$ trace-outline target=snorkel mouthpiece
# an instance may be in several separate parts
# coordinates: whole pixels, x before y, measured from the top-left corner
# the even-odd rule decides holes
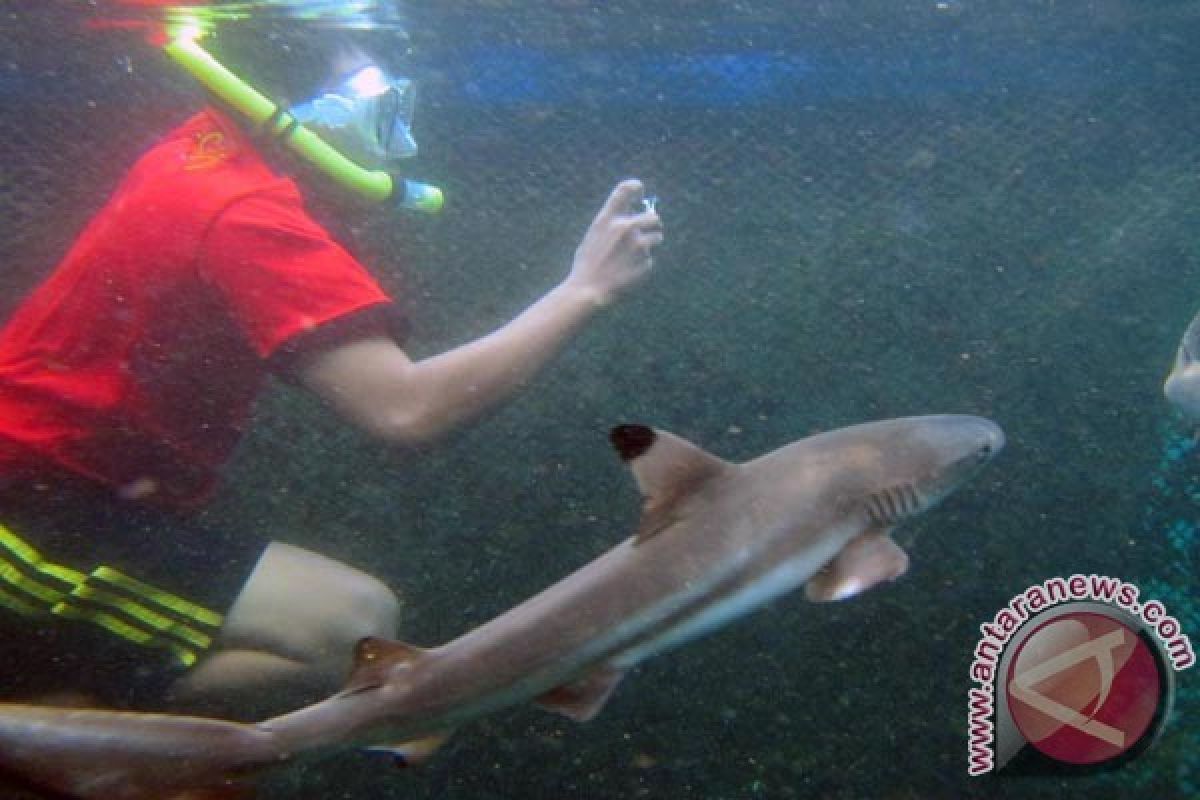
[[[398,199],[397,206],[405,209],[427,213],[435,213],[441,210],[444,202],[443,193],[438,187],[410,180],[393,177],[393,183],[398,182],[402,184],[404,191],[402,196]]]
[[[247,117],[256,126],[272,137],[280,139],[286,147],[328,175],[350,191],[378,202],[394,201],[398,207],[434,214],[443,207],[443,194],[437,187],[394,177],[383,170],[368,170],[351,160],[303,125],[295,115],[286,111],[244,82],[222,65],[196,41],[198,35],[194,29],[182,28],[163,47],[165,53],[225,103]]]

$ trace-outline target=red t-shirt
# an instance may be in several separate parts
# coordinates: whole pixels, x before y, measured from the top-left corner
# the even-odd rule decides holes
[[[132,494],[175,505],[190,505],[205,499],[243,431],[274,354],[308,330],[391,301],[361,265],[308,216],[294,182],[271,171],[238,129],[211,109],[193,118],[143,155],[51,276],[25,300],[0,333],[0,476],[50,467],[68,470]]]

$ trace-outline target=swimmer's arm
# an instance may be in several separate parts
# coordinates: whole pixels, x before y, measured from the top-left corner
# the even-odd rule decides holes
[[[310,357],[300,370],[301,382],[332,406],[339,414],[376,438],[400,445],[418,445],[432,440],[492,408],[518,390],[544,364],[595,311],[595,299],[591,295],[562,286],[550,292],[514,320],[493,333],[441,354],[415,362],[389,337],[373,337],[342,344]]]
[[[380,336],[355,340],[310,355],[299,368],[301,382],[325,400],[344,417],[380,439],[398,444],[416,445],[428,442],[498,405],[517,391],[564,346],[586,321],[622,291],[638,282],[649,269],[649,252],[662,241],[661,226],[654,210],[630,214],[628,209],[641,192],[641,184],[631,180],[618,185],[593,222],[576,253],[567,279],[497,331],[444,353],[414,362],[393,340]]]

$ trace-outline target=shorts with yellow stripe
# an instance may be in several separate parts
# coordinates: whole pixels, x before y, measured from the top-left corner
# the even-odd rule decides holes
[[[103,488],[67,481],[24,483],[0,489],[0,694],[8,696],[69,690],[110,697],[112,702],[140,705],[158,695],[183,670],[195,664],[214,644],[226,611],[245,582],[267,542],[262,538],[226,532],[229,528],[207,514],[188,516],[142,506],[116,497]]]

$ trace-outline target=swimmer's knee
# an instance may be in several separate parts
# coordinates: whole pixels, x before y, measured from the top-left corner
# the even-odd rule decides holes
[[[227,648],[261,649],[304,662],[321,661],[349,653],[355,643],[364,636],[395,637],[400,603],[394,592],[378,578],[344,563],[305,549],[274,542],[266,551],[227,616],[222,643]]]
[[[395,592],[377,577],[341,562],[328,559],[329,568],[318,571],[319,579],[307,588],[322,603],[318,613],[297,616],[296,624],[311,625],[309,632],[314,641],[310,654],[320,661],[330,659],[339,664],[347,663],[357,642],[365,637],[395,638],[401,604]]]
[[[367,636],[395,638],[401,603],[394,591],[380,580],[369,573],[359,572],[354,579],[343,583],[340,587],[341,595],[340,612],[330,621],[335,629],[334,636],[341,641],[349,640],[350,645]]]

